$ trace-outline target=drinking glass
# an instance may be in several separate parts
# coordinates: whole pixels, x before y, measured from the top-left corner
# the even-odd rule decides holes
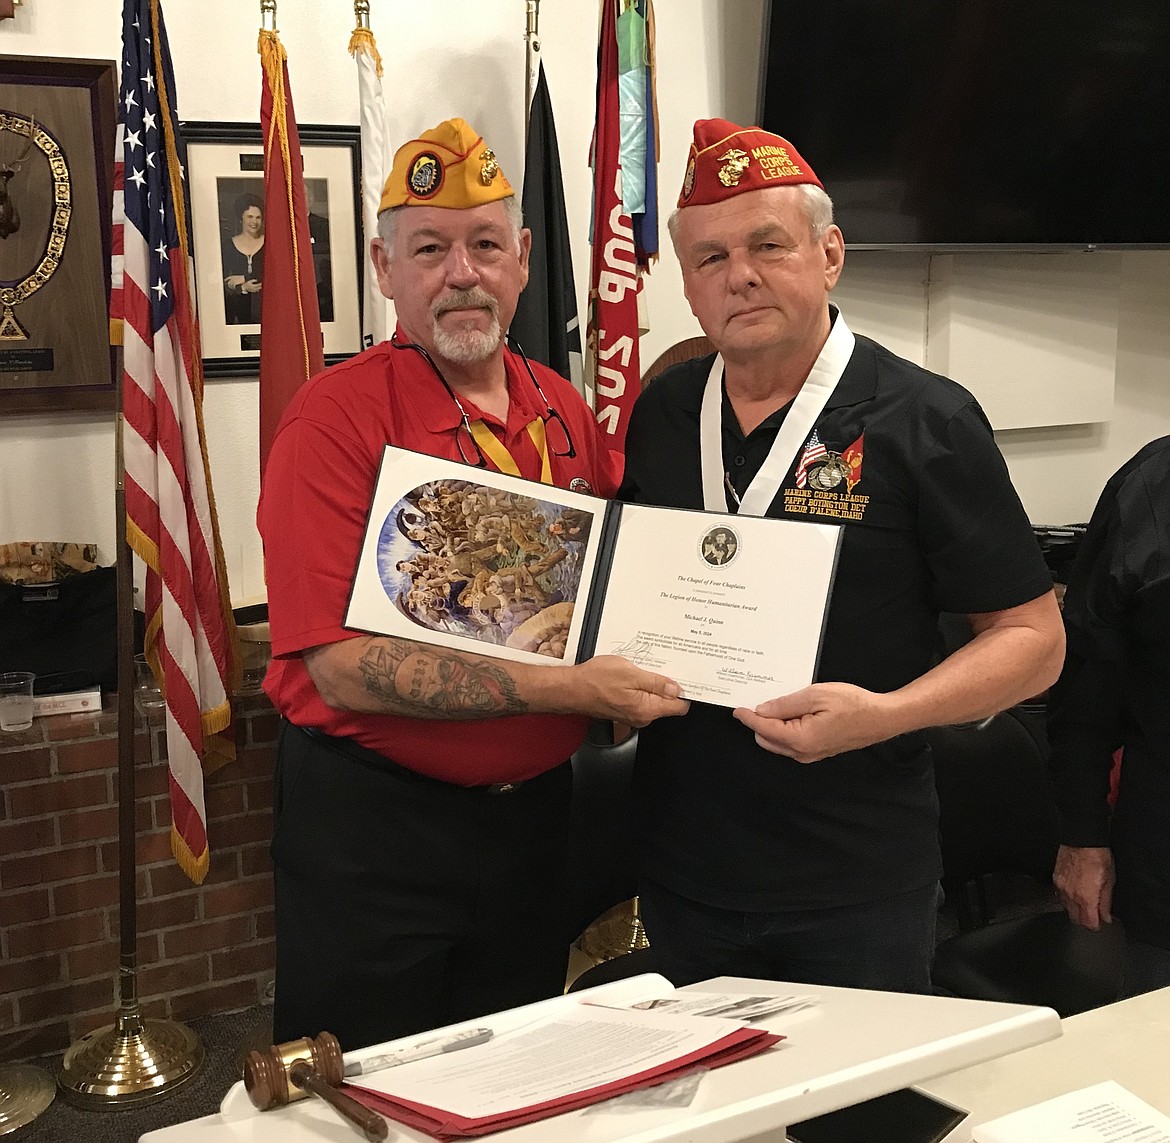
[[[30,672],[16,671],[0,673],[0,730],[7,731],[25,730],[31,727],[34,713],[33,690],[34,674]]]
[[[134,703],[137,710],[147,725],[151,727],[163,726],[165,719],[165,700],[156,680],[150,665],[145,655],[136,655],[134,660],[135,676]]]

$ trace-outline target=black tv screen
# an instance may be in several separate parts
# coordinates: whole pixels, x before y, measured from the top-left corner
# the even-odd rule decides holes
[[[996,247],[1170,246],[1170,0],[772,0],[767,30],[759,123],[789,139],[818,174],[832,198],[849,246]]]

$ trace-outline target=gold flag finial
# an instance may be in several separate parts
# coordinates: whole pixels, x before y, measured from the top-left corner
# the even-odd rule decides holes
[[[276,11],[277,5],[276,0],[260,0],[261,20],[261,29],[267,31],[276,32]]]
[[[370,5],[369,0],[354,0],[354,7],[356,26],[362,29],[370,29]]]

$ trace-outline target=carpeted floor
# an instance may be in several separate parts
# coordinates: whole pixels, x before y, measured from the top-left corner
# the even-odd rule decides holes
[[[271,1006],[262,1005],[239,1012],[191,1020],[189,1024],[204,1044],[205,1059],[198,1073],[175,1092],[141,1105],[111,1110],[84,1110],[71,1106],[60,1095],[36,1120],[5,1137],[16,1143],[135,1143],[143,1133],[216,1112],[229,1087],[239,1078],[241,1058],[250,1050],[271,1044]],[[62,1061],[58,1058],[40,1064],[55,1077]]]

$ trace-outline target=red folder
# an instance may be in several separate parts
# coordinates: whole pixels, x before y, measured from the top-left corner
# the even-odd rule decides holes
[[[669,1081],[697,1068],[711,1069],[755,1055],[781,1040],[783,1036],[754,1027],[742,1027],[701,1049],[668,1062],[610,1083],[586,1089],[552,1100],[481,1118],[468,1118],[449,1111],[397,1098],[348,1082],[343,1088],[361,1103],[383,1115],[441,1140],[480,1136],[556,1115],[605,1100],[624,1093]]]

